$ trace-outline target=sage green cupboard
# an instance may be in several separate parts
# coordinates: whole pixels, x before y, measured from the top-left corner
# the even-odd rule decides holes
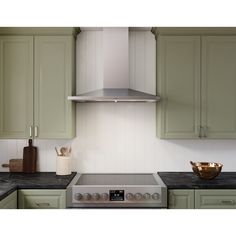
[[[202,38],[202,87],[201,91],[202,97],[202,117],[201,117],[204,134],[207,138],[236,138],[236,66],[236,36],[206,36]]]
[[[17,191],[15,191],[8,196],[2,200],[0,202],[0,209],[17,209]]]
[[[195,138],[199,136],[200,114],[200,96],[199,92],[200,88],[200,36],[162,36],[158,38],[157,59],[157,68],[158,78],[157,85],[158,93],[161,97],[161,102],[157,103],[157,133],[160,138]]]
[[[34,76],[35,80],[34,97],[34,136],[41,138],[72,138],[75,134],[75,105],[66,98],[71,95],[72,95],[74,87],[74,59],[75,55],[74,40],[73,36],[35,36],[35,42],[34,52],[35,54],[35,63]]]
[[[168,208],[171,209],[194,209],[194,190],[192,189],[182,189],[180,190],[177,189],[173,190],[169,190],[168,193]]]
[[[64,189],[53,189],[55,190],[49,189],[20,189],[22,190],[18,190],[18,208],[21,209],[65,209],[66,207],[66,190]]]
[[[158,41],[157,55],[158,53],[157,64],[158,78],[157,89],[162,98],[161,102],[157,104],[157,133],[160,138],[236,138],[236,95],[235,91],[236,85],[236,36],[159,36]]]
[[[25,138],[29,136],[30,127],[33,123],[33,37],[29,36],[0,36],[0,138]]]
[[[1,36],[0,39],[0,130],[0,138],[51,138],[55,139],[60,138],[71,138],[75,136],[75,106],[72,102],[67,100],[67,97],[73,93],[75,78],[74,70],[75,56],[75,41],[73,36]]]
[[[218,190],[195,190],[195,208],[198,209],[236,209],[236,190],[225,190],[219,189],[221,190],[216,189]]]

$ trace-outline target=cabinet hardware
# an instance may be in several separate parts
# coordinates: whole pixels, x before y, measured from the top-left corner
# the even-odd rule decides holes
[[[38,126],[35,126],[34,129],[34,136],[37,137],[38,137]]]
[[[50,206],[50,203],[34,203],[39,207],[46,207]]]
[[[29,136],[32,137],[32,126],[30,126],[29,129]]]
[[[235,201],[233,200],[221,200],[221,204],[234,205],[235,203]]]

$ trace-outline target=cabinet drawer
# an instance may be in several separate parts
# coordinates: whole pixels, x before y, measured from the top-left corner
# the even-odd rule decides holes
[[[18,202],[19,208],[24,209],[61,209],[65,208],[66,202],[66,190],[19,190],[19,200]]]
[[[195,208],[200,209],[236,209],[236,190],[196,190],[195,193]]]

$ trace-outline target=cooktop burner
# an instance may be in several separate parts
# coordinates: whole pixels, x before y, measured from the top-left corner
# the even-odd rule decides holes
[[[157,185],[157,181],[156,180],[153,176],[152,174],[83,174],[76,183],[76,185],[125,185]]]
[[[112,174],[77,174],[67,188],[67,208],[90,208],[88,207],[96,208],[102,207],[103,208],[110,207],[123,208],[121,207],[144,208],[167,208],[167,188],[161,179],[158,174],[141,173],[127,174],[122,174],[118,173]]]

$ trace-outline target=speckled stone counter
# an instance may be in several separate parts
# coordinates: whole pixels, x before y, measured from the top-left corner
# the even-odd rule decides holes
[[[159,175],[168,188],[169,189],[236,189],[236,172],[221,172],[219,176],[212,180],[202,180],[192,172],[158,172]]]
[[[0,200],[1,200],[11,193],[18,189],[65,189],[71,181],[76,174],[76,172],[74,172],[70,175],[63,176],[59,176],[54,172],[38,172],[34,174],[15,173],[5,172],[0,172]]]

